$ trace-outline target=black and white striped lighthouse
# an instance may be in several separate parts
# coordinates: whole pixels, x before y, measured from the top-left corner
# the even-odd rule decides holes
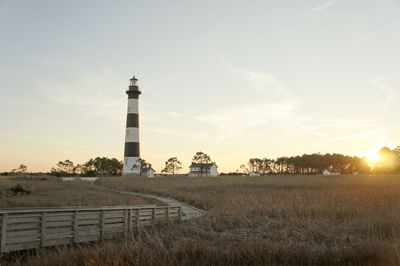
[[[138,86],[138,81],[134,76],[130,80],[129,88],[126,92],[128,96],[127,120],[126,125],[125,146],[124,153],[123,176],[132,175],[139,175],[140,171],[140,164],[137,162],[140,156],[139,141],[139,108],[138,104],[139,96],[141,93]]]

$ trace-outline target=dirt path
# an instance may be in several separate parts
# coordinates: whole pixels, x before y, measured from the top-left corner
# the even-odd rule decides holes
[[[183,219],[185,220],[193,218],[202,216],[206,214],[206,211],[197,208],[177,200],[169,197],[158,196],[150,194],[145,193],[131,192],[132,191],[117,190],[113,189],[109,191],[111,191],[123,194],[127,194],[145,197],[155,199],[166,204],[170,206],[181,206],[182,213],[184,214]]]

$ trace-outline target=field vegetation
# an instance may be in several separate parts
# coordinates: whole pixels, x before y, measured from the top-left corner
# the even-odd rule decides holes
[[[97,206],[120,205],[130,205],[153,204],[158,202],[153,200],[131,195],[122,195],[112,192],[106,191],[102,188],[85,181],[64,182],[56,178],[6,178],[0,178],[0,208],[25,207],[44,207],[67,206]],[[25,192],[18,192],[18,188],[22,188]]]
[[[33,265],[319,265],[323,264],[336,265],[398,265],[400,261],[399,249],[400,239],[400,176],[340,176],[334,177],[288,175],[284,176],[196,178],[178,177],[151,179],[103,178],[96,182],[96,186],[168,195],[209,211],[206,216],[194,220],[159,225],[139,229],[129,241],[118,240],[78,247],[67,247],[40,251],[13,263],[22,264],[28,260]]]

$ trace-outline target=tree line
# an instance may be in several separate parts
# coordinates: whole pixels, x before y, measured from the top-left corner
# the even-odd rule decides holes
[[[252,172],[256,172],[262,175],[273,174],[321,174],[326,169],[333,172],[338,172],[342,174],[351,174],[355,173],[368,174],[391,174],[400,173],[400,146],[394,149],[384,147],[379,152],[380,160],[374,163],[370,163],[364,158],[339,154],[322,154],[318,153],[310,154],[305,154],[301,156],[284,157],[280,157],[276,159],[262,158],[250,158],[248,162],[242,165],[233,173],[229,173],[234,175],[247,174]],[[56,176],[72,176],[76,175],[87,176],[117,176],[122,174],[123,162],[115,158],[101,157],[97,157],[82,164],[74,164],[71,160],[60,161],[50,170],[50,174]],[[177,174],[182,168],[182,162],[176,157],[171,157],[166,161],[161,173],[173,175]],[[195,154],[191,162],[196,164],[200,168],[200,172],[206,171],[206,167],[211,161],[210,156],[200,151]],[[151,168],[151,164],[140,157],[138,161],[139,174],[141,177],[145,168]],[[3,174],[24,174],[28,173],[26,165],[22,164],[17,168]]]
[[[338,172],[342,174],[351,174],[356,173],[371,174],[369,173],[378,174],[389,174],[400,173],[400,146],[392,150],[384,146],[379,152],[380,159],[374,164],[370,163],[367,159],[354,156],[348,156],[340,154],[322,154],[318,153],[310,154],[305,154],[301,156],[284,157],[280,157],[276,159],[260,158],[250,158],[246,164],[242,164],[236,172],[248,174],[254,171],[263,175],[268,174],[322,174],[323,170],[328,170],[332,172]]]
[[[77,175],[86,176],[114,176],[121,175],[123,166],[123,162],[115,158],[102,157],[98,157],[89,160],[82,164],[75,164],[71,161],[67,159],[67,160],[58,162],[55,167],[51,168],[50,174],[56,176],[73,176]]]
[[[59,177],[72,176],[118,176],[122,174],[123,166],[123,162],[115,158],[101,157],[97,157],[82,164],[76,164],[68,159],[59,162],[52,168],[48,174]],[[182,169],[182,162],[176,157],[171,157],[166,161],[161,173],[166,174],[174,175],[178,173],[178,171]],[[210,156],[202,152],[197,152],[193,158],[191,163],[197,163],[205,167],[206,164],[211,162]],[[143,176],[146,169],[151,168],[153,165],[142,158],[138,158],[137,165],[136,164],[139,176]],[[3,175],[14,174],[20,175],[29,173],[27,165],[21,164],[19,167],[8,172],[3,173]],[[201,167],[201,168],[203,172],[203,167]]]
[[[373,166],[373,171],[374,173],[385,174],[400,173],[400,146],[398,146],[398,147],[392,150],[389,148],[385,147],[381,149],[379,153],[380,159]]]

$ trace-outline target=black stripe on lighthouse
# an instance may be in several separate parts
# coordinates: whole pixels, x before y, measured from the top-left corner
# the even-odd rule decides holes
[[[139,126],[139,117],[137,113],[128,113],[127,116],[127,121],[126,126],[127,128],[132,127],[138,128]]]
[[[139,143],[137,142],[126,142],[125,145],[124,157],[139,157],[140,152],[139,147]]]

